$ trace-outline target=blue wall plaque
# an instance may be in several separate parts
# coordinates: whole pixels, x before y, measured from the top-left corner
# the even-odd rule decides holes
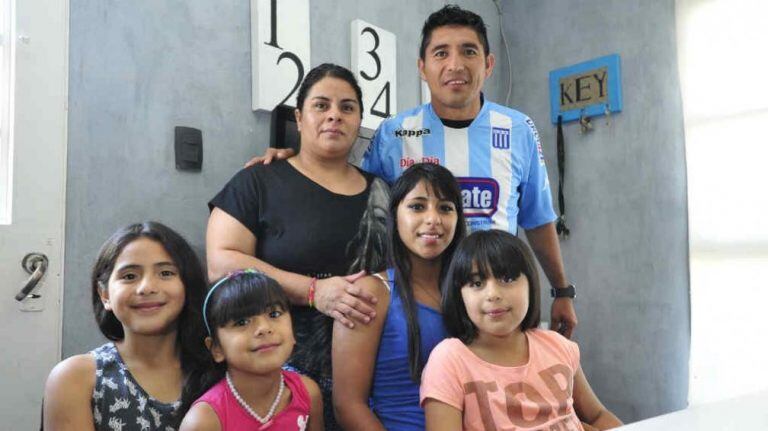
[[[622,111],[620,55],[615,54],[551,71],[549,75],[551,114],[551,121],[556,124],[558,115],[562,115],[564,122],[578,120],[581,116],[592,117],[604,115],[607,110],[613,113]]]

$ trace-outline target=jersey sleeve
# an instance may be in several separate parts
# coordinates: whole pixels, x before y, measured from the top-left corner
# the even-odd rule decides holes
[[[211,212],[215,207],[220,209],[236,219],[253,233],[258,238],[260,216],[259,215],[261,197],[259,182],[256,173],[257,166],[242,169],[234,176],[214,198],[209,201],[208,206]]]
[[[362,169],[383,179],[390,185],[396,180],[391,166],[387,163],[386,156],[386,148],[390,143],[385,139],[388,135],[386,131],[388,122],[384,120],[377,129],[363,157],[362,165]]]
[[[532,120],[526,117],[525,122],[528,127],[524,128],[526,135],[525,139],[527,151],[527,169],[520,185],[520,195],[518,224],[525,229],[531,229],[554,221],[556,217],[553,207],[551,191],[544,158],[538,133]]]
[[[382,131],[382,125],[375,132],[373,137],[363,157],[362,165],[362,169],[370,173],[381,177],[383,169],[380,151]]]
[[[430,354],[428,361],[423,371],[420,389],[420,404],[422,408],[426,399],[431,398],[449,405],[461,411],[465,410],[463,404],[464,394],[462,382],[462,372],[456,358],[457,354],[456,343],[462,343],[457,339],[447,339],[438,344]]]

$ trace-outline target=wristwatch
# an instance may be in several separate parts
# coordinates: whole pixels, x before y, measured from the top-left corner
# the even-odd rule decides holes
[[[551,298],[575,298],[576,293],[574,284],[570,284],[563,288],[551,288]]]

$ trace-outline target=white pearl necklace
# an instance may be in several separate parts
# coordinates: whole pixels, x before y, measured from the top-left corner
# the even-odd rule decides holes
[[[232,381],[230,374],[227,371],[226,375],[226,379],[229,387],[235,397],[241,406],[253,417],[263,424],[267,424],[273,416],[283,393],[285,386],[284,378],[281,371],[279,389],[276,397],[267,413],[263,418],[254,411],[243,399],[236,389]]]

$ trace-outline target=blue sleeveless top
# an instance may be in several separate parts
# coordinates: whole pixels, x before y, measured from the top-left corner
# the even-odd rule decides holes
[[[371,395],[371,407],[387,430],[425,430],[425,421],[424,412],[419,403],[419,384],[411,379],[408,360],[408,330],[402,302],[394,282],[394,269],[387,269],[390,288],[390,302],[385,321],[376,360]],[[448,337],[440,311],[417,303],[417,314],[421,338],[421,354],[425,361],[432,350],[439,342]]]

